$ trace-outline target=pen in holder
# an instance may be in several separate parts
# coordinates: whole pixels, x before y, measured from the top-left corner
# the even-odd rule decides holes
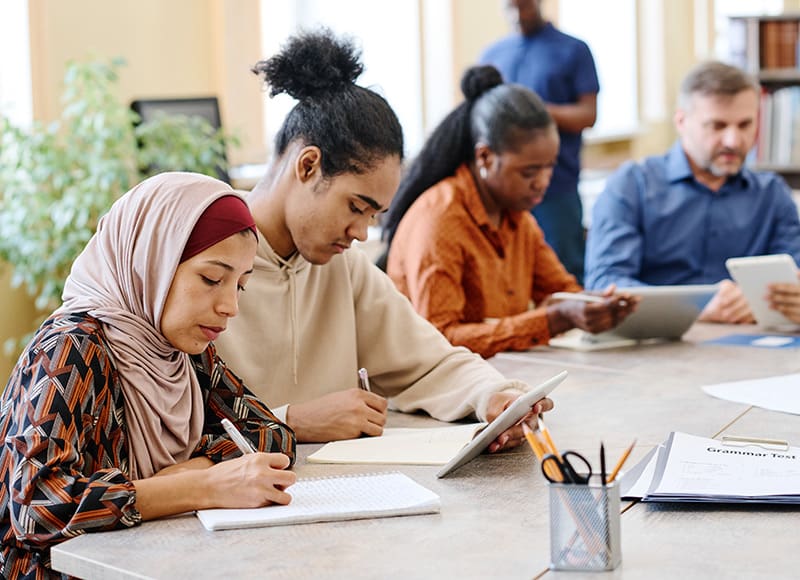
[[[595,571],[612,570],[621,563],[620,515],[620,499],[618,481],[603,486],[599,477],[592,477],[587,484],[549,483],[550,515],[550,568],[556,570],[574,570]]]

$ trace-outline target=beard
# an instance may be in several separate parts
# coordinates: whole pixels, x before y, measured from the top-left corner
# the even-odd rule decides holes
[[[706,170],[713,175],[717,177],[725,177],[737,174],[741,169],[744,163],[745,155],[738,150],[726,149],[714,154],[707,165]],[[723,155],[734,155],[739,159],[734,168],[732,165],[728,164],[721,166],[716,164],[714,160]]]

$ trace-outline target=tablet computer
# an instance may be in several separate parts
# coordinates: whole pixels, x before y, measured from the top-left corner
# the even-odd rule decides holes
[[[693,324],[705,306],[718,290],[717,284],[711,285],[679,285],[618,288],[618,292],[639,296],[639,303],[636,310],[619,325],[608,333],[616,337],[622,337],[632,339],[665,339],[678,340]]]
[[[767,293],[767,286],[772,283],[798,283],[798,270],[794,259],[788,254],[757,256],[733,258],[726,260],[726,266],[733,279],[737,283],[746,299],[757,322],[761,325],[767,327],[795,326],[797,325],[780,313],[771,309],[765,297]]]
[[[437,475],[438,479],[444,477],[467,463],[479,455],[493,441],[503,432],[521,420],[531,409],[536,402],[545,397],[559,384],[567,377],[567,371],[563,371],[557,375],[540,384],[518,398],[507,408],[473,438],[468,444],[464,446],[454,458],[441,468]]]

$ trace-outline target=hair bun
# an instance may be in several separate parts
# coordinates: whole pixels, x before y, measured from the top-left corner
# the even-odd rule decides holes
[[[352,40],[345,38],[337,38],[330,29],[323,28],[312,32],[304,32],[290,37],[278,53],[268,59],[260,61],[252,68],[252,72],[259,75],[270,88],[270,96],[285,93],[299,100],[311,98],[321,94],[340,91],[353,84],[363,71],[364,67],[360,61],[361,53]]]
[[[461,80],[461,90],[467,100],[473,100],[477,98],[485,92],[503,83],[502,75],[494,66],[488,65],[474,66],[466,70]]]

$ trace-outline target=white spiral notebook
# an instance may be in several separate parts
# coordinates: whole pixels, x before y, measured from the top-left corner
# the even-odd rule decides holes
[[[289,505],[274,505],[252,509],[212,509],[196,511],[197,515],[204,527],[211,531],[232,529],[371,518],[436,513],[440,512],[440,499],[438,495],[407,476],[397,472],[390,472],[300,479],[286,491],[293,497]]]

